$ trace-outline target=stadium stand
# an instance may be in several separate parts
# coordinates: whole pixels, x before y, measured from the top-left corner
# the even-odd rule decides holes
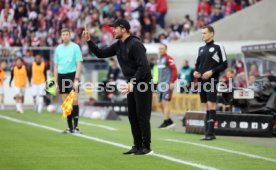
[[[197,18],[195,23],[188,13],[183,20],[173,19],[168,23],[164,23],[163,18],[166,13],[172,13],[172,10],[167,12],[167,4],[166,0],[104,0],[59,0],[13,1],[7,1],[1,0],[0,3],[0,34],[0,47],[21,46],[35,47],[42,46],[52,47],[61,42],[59,33],[62,27],[70,27],[73,31],[72,37],[76,43],[81,44],[81,32],[84,24],[90,25],[90,32],[93,36],[93,40],[103,45],[109,45],[112,41],[112,30],[108,25],[115,19],[124,17],[129,20],[133,28],[132,33],[142,38],[145,43],[158,42],[167,42],[185,39],[193,30],[197,29],[206,24],[212,23],[246,7],[256,2],[256,0],[199,0],[197,10]],[[163,29],[157,31],[160,25]]]

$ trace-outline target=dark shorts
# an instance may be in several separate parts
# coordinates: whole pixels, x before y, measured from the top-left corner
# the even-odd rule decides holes
[[[172,96],[172,92],[173,91],[169,90],[165,92],[163,92],[157,91],[158,97],[158,102],[167,101],[171,101]]]
[[[200,95],[201,103],[207,103],[207,101],[211,102],[216,103],[217,99],[217,87],[218,81],[214,81],[214,85],[213,86],[214,88],[211,87],[211,85],[207,84],[205,87],[207,88],[205,89],[203,88],[204,86],[204,83],[211,83],[207,81],[201,81],[201,88]]]
[[[75,77],[75,72],[71,73],[63,74],[58,74],[58,79],[59,93],[62,94],[68,94],[72,91],[74,83]],[[78,94],[79,91],[79,87],[76,89],[75,89]]]

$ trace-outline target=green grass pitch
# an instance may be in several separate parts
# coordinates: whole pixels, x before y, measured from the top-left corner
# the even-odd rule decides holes
[[[72,135],[59,133],[45,129],[24,124],[13,122],[0,117],[0,170],[47,170],[51,169],[58,170],[67,170],[71,169],[78,170],[165,170],[201,169],[192,166],[179,163],[153,156],[126,156],[121,153],[126,151],[126,149]],[[180,132],[169,130],[162,130],[152,127],[152,148],[155,153],[161,154],[185,161],[218,169],[235,170],[269,170],[276,169],[276,162],[255,158],[251,158],[246,156],[200,147],[194,145],[164,141],[164,139],[171,139],[205,145],[218,147],[251,154],[276,160],[276,147],[250,143],[242,140],[237,140],[219,136],[217,140],[209,142],[200,141],[200,135],[187,134]],[[104,140],[118,143],[129,146],[132,146],[132,140],[129,123],[126,121],[113,121],[93,120],[81,117],[79,121],[101,125],[109,126],[117,129],[117,131],[111,131],[106,129],[79,124],[83,135],[99,138]],[[37,114],[31,111],[27,111],[23,114],[16,114],[15,111],[7,110],[9,111],[1,111],[0,115],[51,127],[62,130],[66,128],[66,120],[61,120],[60,115],[44,112],[41,114]],[[272,138],[265,138],[264,140],[276,140]]]

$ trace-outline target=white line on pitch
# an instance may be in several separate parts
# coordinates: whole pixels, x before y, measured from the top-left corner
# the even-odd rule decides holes
[[[182,164],[187,165],[201,169],[212,170],[218,170],[218,169],[213,167],[207,166],[200,164],[190,162],[169,156],[155,153],[151,155],[157,157],[158,157],[166,160]],[[31,122],[21,120],[6,116],[2,115],[0,115],[0,118],[14,122],[40,128],[49,130],[60,133],[63,131],[52,127],[51,127]],[[130,146],[106,140],[95,137],[85,135],[81,134],[72,134],[72,135],[83,138],[92,140],[98,142],[115,146],[122,148],[129,149],[130,147]]]
[[[229,153],[240,155],[252,158],[259,159],[272,162],[276,162],[276,159],[270,158],[265,157],[257,155],[247,153],[233,150],[223,148],[212,146],[207,145],[203,144],[195,143],[193,142],[183,141],[172,139],[163,139],[163,141],[173,142],[177,143],[181,143],[185,144],[192,145],[196,146],[210,149],[219,151]]]
[[[112,131],[117,131],[118,129],[108,126],[102,125],[91,123],[80,121],[79,124],[90,126],[101,128]]]

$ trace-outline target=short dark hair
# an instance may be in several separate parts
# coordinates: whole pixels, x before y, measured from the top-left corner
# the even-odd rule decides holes
[[[201,29],[206,29],[209,30],[207,31],[211,33],[215,33],[215,32],[214,28],[210,25],[205,26],[201,27]]]
[[[68,28],[62,28],[61,33],[64,32],[69,32],[70,34],[70,29]]]
[[[15,61],[21,60],[19,61],[24,62],[23,58],[21,57],[16,57]]]

